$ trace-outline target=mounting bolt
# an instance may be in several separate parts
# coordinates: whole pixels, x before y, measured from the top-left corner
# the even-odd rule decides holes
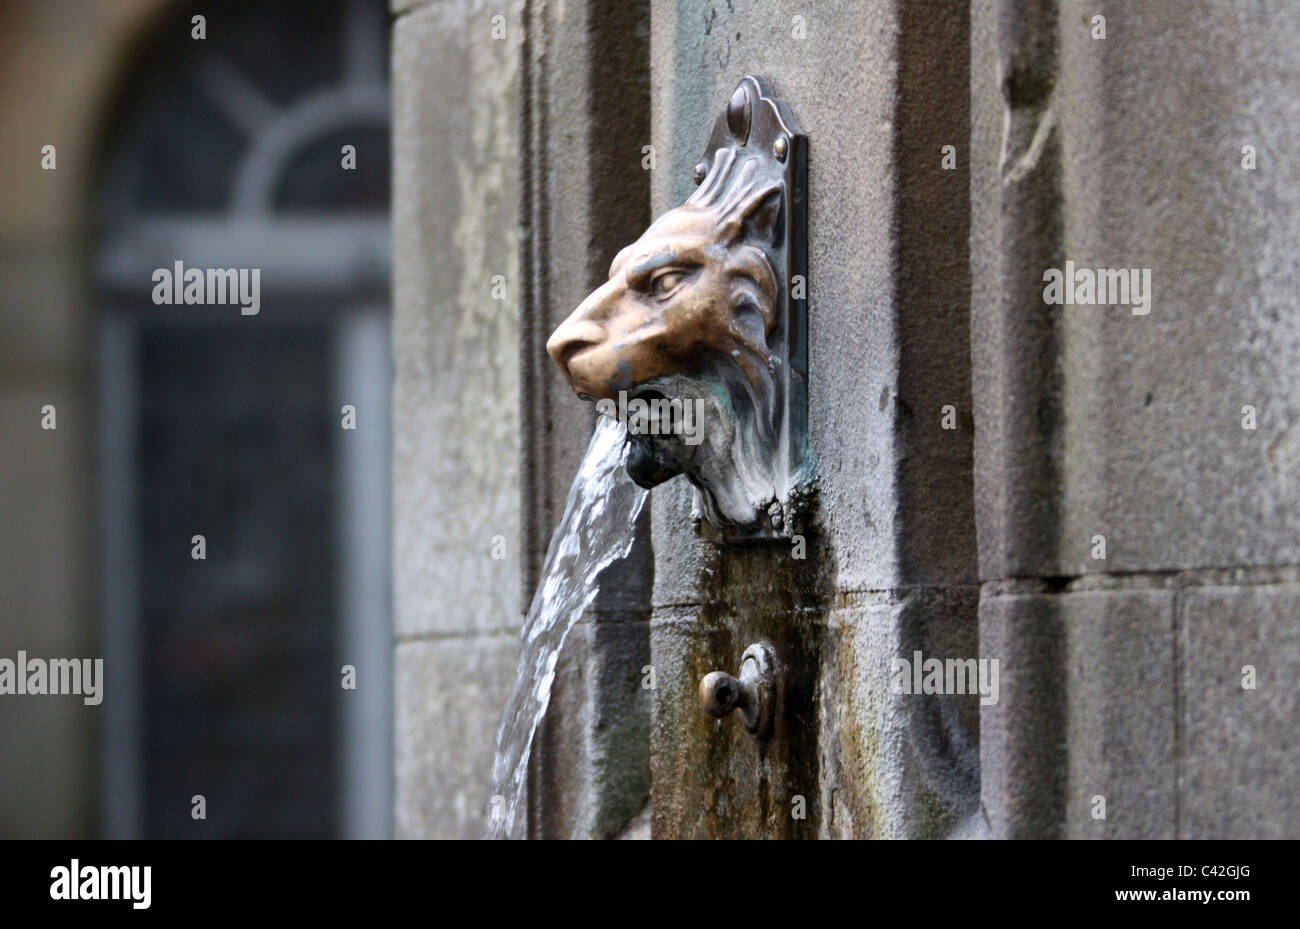
[[[709,165],[705,162],[701,162],[695,167],[693,177],[694,183],[698,185],[701,184],[707,175]]]
[[[741,710],[747,729],[754,738],[765,739],[771,734],[774,710],[774,662],[772,649],[765,642],[750,645],[744,652],[739,678],[722,671],[712,671],[702,679],[699,686],[700,704],[705,713],[719,720],[737,709]]]
[[[773,144],[773,154],[776,159],[781,162],[785,161],[788,151],[788,142],[785,136],[781,136],[776,139]]]
[[[743,80],[736,88],[728,104],[726,115],[728,128],[736,142],[743,146],[748,140],[752,115],[752,105],[749,92]]]

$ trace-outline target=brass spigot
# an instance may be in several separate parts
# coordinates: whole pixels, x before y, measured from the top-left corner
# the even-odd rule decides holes
[[[699,685],[699,696],[701,707],[711,718],[720,719],[739,709],[748,731],[756,738],[763,739],[770,735],[775,707],[774,666],[772,649],[765,643],[757,643],[748,647],[743,654],[739,678],[722,671],[713,671],[704,676]]]

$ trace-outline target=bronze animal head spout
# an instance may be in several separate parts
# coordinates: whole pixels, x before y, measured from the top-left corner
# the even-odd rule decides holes
[[[578,395],[596,401],[601,412],[623,418],[633,447],[628,468],[633,478],[647,488],[684,472],[699,490],[702,514],[722,536],[779,536],[791,531],[782,511],[792,491],[807,477],[806,404],[805,139],[788,108],[762,79],[747,77],[740,84],[714,129],[704,162],[696,170],[697,190],[684,204],[664,214],[613,260],[607,282],[592,292],[550,338],[546,348]]]

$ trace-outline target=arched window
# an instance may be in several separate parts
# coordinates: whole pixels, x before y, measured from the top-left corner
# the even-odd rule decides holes
[[[382,0],[206,3],[175,11],[144,51],[112,124],[103,166],[92,272],[98,301],[101,565],[106,693],[103,722],[103,830],[110,837],[387,836],[391,814],[389,562],[389,168],[386,3]],[[199,302],[185,302],[186,271],[200,271]],[[203,14],[206,38],[193,38],[192,14]],[[344,665],[356,670],[350,690]]]

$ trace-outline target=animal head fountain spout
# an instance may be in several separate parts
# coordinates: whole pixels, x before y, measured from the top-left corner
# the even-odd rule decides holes
[[[663,215],[613,260],[608,281],[588,296],[550,338],[546,347],[575,391],[626,425],[631,448],[627,468],[636,483],[648,488],[683,473],[697,487],[699,510],[715,536],[726,539],[781,537],[792,533],[797,501],[810,475],[807,429],[806,139],[789,109],[764,79],[745,77],[715,126],[704,159],[694,172],[699,187],[685,203]]]

